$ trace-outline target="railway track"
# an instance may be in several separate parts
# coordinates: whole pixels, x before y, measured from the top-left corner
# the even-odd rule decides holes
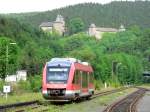
[[[130,87],[124,87],[122,88],[121,88],[113,90],[102,92],[94,94],[91,98],[92,99],[96,98],[97,97],[106,95],[114,93],[121,91],[122,91],[129,88]]]
[[[25,102],[24,102],[12,104],[4,105],[0,106],[0,112],[6,112],[6,111],[10,112],[14,111],[12,112],[26,112],[27,107],[29,111],[30,110],[33,110],[37,112],[42,112],[49,111],[47,110],[49,109],[44,106],[40,104],[38,100],[33,101]]]
[[[33,110],[37,112],[41,112],[48,111],[48,108],[46,108],[45,104],[46,106],[45,102],[47,102],[46,100],[44,103],[39,101],[37,100],[35,101],[25,102],[12,104],[6,105],[4,105],[0,106],[0,112],[4,112],[8,111],[9,112],[9,110],[12,110],[14,112],[25,112],[26,110],[27,107],[29,110]],[[97,98],[97,97],[106,95],[114,93],[125,90],[125,89],[129,89],[126,87],[122,87],[124,88],[121,88],[113,90],[102,92],[97,93],[92,96],[91,99]]]
[[[117,102],[114,103],[106,108],[103,112],[137,112],[136,107],[137,104],[140,98],[144,95],[147,90],[142,88],[139,88],[138,90],[132,93],[126,97]]]

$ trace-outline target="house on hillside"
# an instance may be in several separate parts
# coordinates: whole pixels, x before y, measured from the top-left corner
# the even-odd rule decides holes
[[[65,32],[65,23],[64,19],[61,15],[57,15],[56,20],[52,22],[42,22],[39,27],[45,32],[53,32],[53,30],[57,32],[61,35],[63,35]]]
[[[115,33],[123,31],[125,31],[125,29],[123,25],[121,25],[119,29],[111,28],[100,27],[96,27],[96,25],[95,24],[91,24],[88,30],[88,32],[89,36],[93,36],[97,39],[101,39],[104,32],[105,33]]]

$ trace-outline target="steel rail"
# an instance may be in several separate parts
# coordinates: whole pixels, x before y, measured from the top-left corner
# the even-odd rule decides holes
[[[142,98],[145,93],[145,91],[141,91],[143,92],[135,98],[135,99],[130,105],[127,112],[137,112],[137,105],[138,101]]]
[[[142,88],[128,95],[124,98],[112,104],[106,108],[103,112],[117,112],[116,110],[118,110],[118,112],[132,112],[137,112],[136,107],[137,104],[139,100],[144,94],[146,91],[147,90]],[[122,111],[119,110],[124,110]]]
[[[3,109],[11,108],[14,107],[18,107],[22,106],[27,105],[35,104],[39,102],[38,100],[34,100],[34,101],[23,102],[17,103],[12,104],[0,105],[0,110]]]
[[[93,99],[97,97],[111,94],[122,91],[130,88],[128,87],[123,87],[121,88],[108,91],[102,92],[97,93],[92,96],[91,99]]]

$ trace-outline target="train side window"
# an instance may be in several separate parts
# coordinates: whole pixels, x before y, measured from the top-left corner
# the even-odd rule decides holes
[[[75,71],[75,73],[73,79],[73,84],[79,84],[80,82],[80,71]]]
[[[87,72],[83,72],[82,79],[82,87],[87,87],[88,85],[88,77]]]
[[[93,74],[91,73],[89,73],[89,82],[92,83],[93,83]]]
[[[82,87],[83,80],[82,82],[83,78],[83,72],[81,71],[79,71],[79,78],[80,82],[79,82],[81,85]]]

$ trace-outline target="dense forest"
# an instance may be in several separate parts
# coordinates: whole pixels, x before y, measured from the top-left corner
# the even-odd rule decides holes
[[[138,83],[142,82],[142,72],[150,70],[150,45],[149,47],[150,39],[150,29],[147,28],[150,24],[148,24],[149,20],[147,19],[150,15],[146,12],[150,11],[149,6],[147,6],[150,2],[114,2],[105,5],[95,4],[82,4],[68,7],[51,11],[40,13],[19,14],[19,15],[14,14],[12,18],[4,16],[0,16],[0,77],[3,78],[8,74],[12,74],[18,69],[27,69],[29,76],[37,75],[41,75],[44,64],[49,60],[54,57],[71,57],[80,59],[80,60],[89,62],[93,66],[95,79],[103,83],[106,82],[110,83],[112,82],[116,82],[120,84],[131,83]],[[39,24],[38,22],[45,20],[51,17],[51,20],[56,17],[57,11],[71,18],[81,15],[81,17],[85,25],[91,22],[94,22],[99,25],[106,26],[116,26],[122,23],[113,18],[109,22],[106,18],[112,14],[115,14],[109,9],[113,8],[117,8],[116,5],[120,6],[120,10],[116,9],[115,10],[120,12],[119,14],[126,14],[130,15],[123,21],[126,21],[126,25],[130,25],[125,32],[111,33],[104,33],[102,40],[97,40],[93,37],[88,36],[85,32],[81,32],[76,30],[78,32],[71,32],[69,36],[59,36],[56,32],[51,34],[45,33],[35,26]],[[102,12],[108,16],[98,16],[98,12],[98,11],[102,11],[103,8],[108,9],[103,11],[111,11],[107,13]],[[127,10],[129,10],[129,12],[120,13],[122,7],[128,6]],[[135,8],[140,8],[141,13],[138,9],[133,10],[128,8],[133,8],[133,4]],[[134,20],[134,24],[132,23],[134,15],[139,21]],[[86,16],[86,12],[83,19],[83,11],[84,13],[86,8],[87,15]],[[8,48],[8,58],[6,55],[7,46]],[[91,9],[90,7],[92,7],[93,11],[91,10],[91,13],[87,11]],[[15,45],[11,45],[12,42],[18,43]],[[103,17],[103,19],[98,19],[98,17]],[[114,15],[115,19],[119,16]],[[92,16],[91,14],[97,15],[97,16]],[[82,11],[77,11],[79,9]],[[76,13],[71,13],[73,11]],[[14,19],[17,17],[19,19]],[[8,69],[6,70],[6,65]],[[135,11],[134,13],[131,11]],[[31,22],[29,25],[29,21]],[[116,23],[112,22],[116,21]],[[33,23],[34,25],[30,24]]]
[[[102,5],[102,4],[91,3],[81,4],[75,5],[57,9],[51,11],[41,12],[26,13],[18,14],[8,14],[7,16],[13,17],[18,19],[19,21],[29,23],[29,24],[38,27],[42,21],[54,21],[57,15],[57,14],[61,14],[65,19],[66,22],[68,23],[70,19],[77,17],[80,17],[85,23],[85,30],[91,23],[95,23],[98,26],[112,27],[119,28],[120,25],[122,24],[126,27],[137,25],[143,28],[147,28],[150,27],[150,12],[149,14],[150,8],[150,1],[137,1],[133,2],[129,1],[114,1],[110,3]]]
[[[7,68],[12,69],[28,69],[28,71],[31,75],[33,72],[38,74],[41,69],[39,70],[38,70],[43,64],[45,62],[44,60],[48,55],[47,60],[52,53],[51,50],[51,49],[47,48],[49,47],[44,45],[46,41],[46,36],[43,32],[38,29],[34,28],[31,26],[23,23],[19,23],[17,20],[8,18],[0,17],[0,60],[1,62],[0,67],[1,77],[4,77],[6,73],[5,74],[6,54],[6,46],[8,46],[8,58],[9,62],[8,63],[9,67]],[[16,45],[12,45],[8,43],[13,43],[11,42],[15,42],[17,43]],[[10,59],[14,56],[14,60]],[[16,49],[17,47],[17,51],[15,51]],[[13,70],[9,70],[7,71],[11,71]],[[17,63],[17,66],[13,66],[16,65]],[[12,51],[14,50],[15,52]],[[1,72],[4,71],[5,71],[5,72]]]

